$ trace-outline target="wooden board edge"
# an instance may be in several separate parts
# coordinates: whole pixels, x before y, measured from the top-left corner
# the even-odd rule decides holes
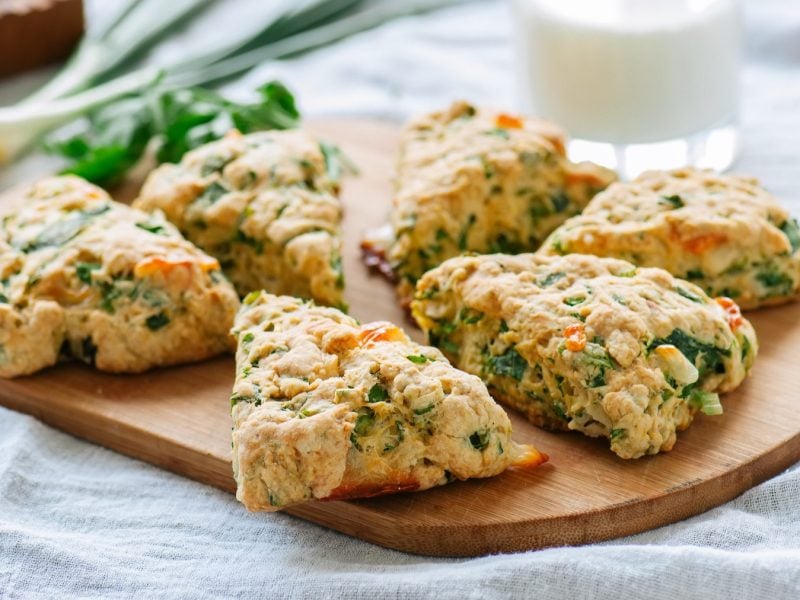
[[[442,557],[472,557],[491,554],[528,551],[560,546],[573,546],[600,542],[635,534],[670,524],[707,511],[731,500],[758,484],[782,472],[800,459],[800,432],[780,446],[751,460],[737,469],[654,498],[642,499],[584,513],[576,513],[550,518],[499,524],[470,525],[459,528],[407,524],[400,539],[387,529],[364,518],[361,511],[351,511],[354,517],[361,512],[361,518],[351,519],[339,502],[313,502],[287,508],[283,512],[383,547],[416,555]],[[108,422],[108,426],[91,428],[62,408],[45,414],[35,403],[22,400],[2,390],[2,402],[7,408],[30,415],[69,434],[232,494],[236,491],[230,463],[209,455],[215,466],[207,470],[196,469],[190,457],[197,449],[176,445],[174,440],[158,437],[157,442],[143,446],[139,441],[143,432],[135,426]],[[564,531],[570,531],[569,541],[565,543]],[[171,449],[164,453],[159,441]],[[364,511],[369,512],[368,500],[365,504]]]
[[[657,498],[642,499],[584,513],[576,513],[545,519],[499,524],[487,524],[454,529],[449,526],[407,526],[403,540],[391,537],[385,528],[377,527],[365,520],[343,522],[341,510],[336,508],[336,503],[313,503],[290,508],[284,512],[386,548],[423,556],[462,558],[502,553],[522,552],[562,546],[576,546],[607,541],[656,529],[703,513],[734,499],[755,486],[781,473],[800,460],[800,432],[780,446],[751,460],[737,469],[677,490],[670,491]],[[566,543],[565,537],[573,538]]]

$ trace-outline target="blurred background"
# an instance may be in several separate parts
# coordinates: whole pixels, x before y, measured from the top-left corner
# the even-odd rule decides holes
[[[317,0],[262,2],[256,0],[176,1],[167,5],[141,0],[139,9],[149,4],[156,13],[122,16],[127,28],[122,46],[152,34],[155,27],[173,21],[109,74],[115,78],[150,64],[166,68],[169,75],[171,66],[241,44],[232,55],[241,56],[243,50],[257,48],[232,76],[204,82],[197,76],[183,79],[218,88],[225,96],[244,102],[252,101],[259,86],[270,80],[280,80],[293,94],[304,119],[352,116],[401,121],[412,115],[444,106],[457,97],[500,107],[522,109],[512,31],[512,12],[508,3],[498,0],[379,1]],[[800,5],[791,0],[745,0],[740,112],[742,148],[733,170],[755,174],[777,195],[790,199],[795,193],[789,172],[798,172],[800,149],[796,134],[800,119]],[[10,105],[37,89],[60,69],[56,64],[38,70],[0,79],[0,105]],[[128,1],[85,0],[85,11],[88,37],[102,33],[125,11]],[[6,186],[43,170],[42,157],[36,152],[0,171],[0,186]],[[126,50],[111,39],[111,54]],[[8,58],[0,56],[0,71]],[[175,73],[187,72],[182,66]]]

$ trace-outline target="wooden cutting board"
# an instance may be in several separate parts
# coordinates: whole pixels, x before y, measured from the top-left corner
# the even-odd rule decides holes
[[[800,386],[797,367],[800,350],[800,303],[750,314],[763,345],[752,377],[737,391],[723,397],[724,415],[716,417],[699,416],[689,430],[680,435],[673,452],[632,461],[620,460],[607,449],[607,443],[572,433],[551,434],[535,428],[511,412],[516,439],[531,442],[550,455],[550,463],[530,472],[508,472],[495,478],[456,483],[433,490],[362,501],[311,503],[286,510],[291,514],[384,546],[426,555],[463,556],[593,542],[634,533],[683,519],[729,500],[800,460]],[[75,364],[65,364],[30,377],[0,382],[0,402],[73,434],[219,488],[231,492],[229,397],[233,378],[233,358],[223,357],[205,363],[156,371],[142,376],[112,376]],[[352,314],[363,321],[387,319],[406,324],[413,337],[422,339],[395,304],[392,288],[383,280],[369,275],[359,261],[358,243],[363,230],[384,222],[390,195],[390,177],[397,136],[397,127],[374,122],[340,121],[313,124],[312,130],[341,145],[361,169],[361,176],[347,180],[344,191],[347,294]],[[117,195],[132,197],[134,186]]]

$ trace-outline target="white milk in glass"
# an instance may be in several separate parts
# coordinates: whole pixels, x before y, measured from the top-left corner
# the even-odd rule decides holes
[[[736,118],[738,110],[741,43],[741,12],[738,0],[513,0],[513,15],[519,88],[526,111],[556,121],[576,139],[569,148],[576,159],[592,159],[619,169],[623,176],[632,176],[648,168],[669,168],[687,165],[720,169],[727,168],[735,157],[737,146]]]

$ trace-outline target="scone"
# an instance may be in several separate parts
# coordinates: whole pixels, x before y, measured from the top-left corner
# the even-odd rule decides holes
[[[614,184],[591,201],[583,213],[569,220],[553,233],[540,251],[549,254],[585,253],[624,259],[641,266],[659,267],[699,285],[710,295],[731,297],[745,309],[784,302],[797,297],[800,292],[800,231],[798,224],[780,204],[752,178],[721,175],[689,169],[668,172],[654,171],[644,173],[632,182]]]
[[[758,348],[754,330],[730,298],[711,299],[697,286],[675,278],[662,269],[638,268],[625,261],[576,254],[560,257],[525,254],[452,258],[419,280],[412,313],[433,344],[439,346],[458,368],[482,376],[495,398],[525,413],[537,425],[556,430],[576,430],[590,436],[609,438],[612,451],[625,459],[672,449],[677,431],[686,428],[699,408],[708,415],[722,412],[717,394],[734,389],[742,382],[753,363]]]
[[[149,215],[113,201],[104,191],[76,177],[54,177],[40,181],[21,193],[4,210],[0,232],[0,376],[7,377],[29,374],[56,363],[61,358],[75,358],[110,372],[139,372],[155,367],[199,360],[233,349],[229,332],[239,303],[234,289],[223,277],[218,262],[195,247],[159,214]]]
[[[244,135],[234,131],[221,140],[207,144],[186,154],[179,164],[164,164],[150,174],[133,206],[148,211],[160,208],[188,239],[219,260],[224,271],[241,295],[264,288],[273,293],[311,298],[322,304],[341,306],[344,283],[341,258],[340,226],[342,211],[336,184],[326,173],[326,158],[319,143],[301,130],[260,132]]]
[[[233,467],[237,485],[237,497],[250,510],[275,510],[308,500],[358,498],[403,491],[422,490],[458,479],[493,476],[511,466],[534,466],[547,459],[532,447],[516,445],[511,439],[511,424],[503,409],[494,403],[480,379],[454,369],[438,350],[413,343],[400,329],[388,323],[361,324],[336,309],[316,306],[298,299],[255,292],[246,297],[233,329],[238,341],[236,381],[231,399],[233,423]]]
[[[573,164],[565,156],[565,135],[557,126],[542,120],[520,117],[471,105],[465,102],[456,102],[447,110],[430,114],[410,122],[402,137],[396,177],[396,190],[390,215],[391,227],[387,240],[368,238],[362,245],[369,260],[379,256],[386,260],[397,280],[399,297],[404,304],[411,300],[415,281],[426,271],[448,258],[467,252],[485,253],[492,252],[518,253],[537,249],[549,233],[569,217],[581,211],[591,198],[616,178],[612,172],[590,163]]]

